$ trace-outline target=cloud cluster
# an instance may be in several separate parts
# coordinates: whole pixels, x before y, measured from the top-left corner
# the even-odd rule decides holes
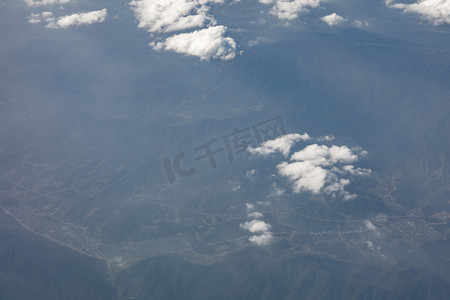
[[[286,158],[290,152],[292,146],[299,141],[306,141],[310,139],[309,135],[305,133],[306,134],[288,134],[283,136],[276,139],[263,142],[260,146],[255,148],[249,147],[248,152],[252,154],[257,154],[265,156],[272,154],[276,152],[281,152]]]
[[[345,176],[358,176],[369,175],[372,171],[368,169],[357,168],[352,164],[358,161],[360,157],[366,155],[366,152],[357,147],[351,148],[346,146],[310,144],[301,150],[296,152],[291,155],[289,161],[280,162],[277,166],[278,173],[282,176],[287,177],[292,184],[293,193],[309,192],[315,194],[326,194],[334,196],[342,196],[346,201],[357,197],[344,190],[350,184],[350,180]],[[277,150],[283,153],[287,158],[293,145],[292,141],[298,141],[302,139],[291,134],[271,141],[266,142],[260,147],[248,150],[250,153],[262,155],[264,156]],[[274,147],[273,145],[287,145],[283,147]],[[262,147],[267,144],[273,147]],[[282,140],[289,141],[282,144]],[[305,133],[303,136],[309,136]]]
[[[299,13],[304,13],[309,11],[309,9],[319,7],[321,2],[324,0],[259,0],[260,3],[269,5],[273,5],[269,13],[283,20],[291,20],[297,18]]]
[[[331,27],[336,26],[348,20],[341,16],[336,14],[337,13],[332,13],[332,14],[322,17],[321,20],[328,24]]]
[[[356,197],[348,193],[343,189],[351,182],[347,179],[339,177],[346,173],[352,174],[370,172],[364,169],[356,169],[350,163],[356,162],[359,156],[366,154],[357,148],[350,149],[346,146],[330,146],[313,144],[308,146],[302,150],[295,153],[291,156],[290,162],[283,162],[277,166],[278,171],[280,175],[288,177],[293,185],[293,192],[298,193],[305,191],[315,194],[323,193],[334,195],[341,195],[348,200]]]
[[[242,229],[247,230],[253,235],[248,238],[250,242],[260,246],[266,246],[270,244],[274,236],[270,233],[271,225],[267,223],[262,220],[263,214],[259,212],[254,212],[255,205],[247,203],[248,218],[252,218],[252,220],[239,225]]]
[[[189,30],[196,28],[208,27],[190,32],[185,32],[176,34],[162,41],[154,42],[150,43],[150,46],[157,51],[171,51],[182,54],[199,57],[201,60],[220,59],[225,61],[235,58],[237,45],[233,38],[226,36],[227,31],[227,27],[218,25],[213,15],[209,14],[210,8],[209,4],[217,3],[222,4],[225,0],[134,0],[129,3],[139,23],[138,27],[146,29],[149,33],[166,33]]]
[[[227,29],[225,26],[213,26],[208,28],[187,33],[183,33],[172,36],[166,39],[165,41],[156,43],[151,43],[151,45],[156,51],[166,50],[173,51],[177,53],[198,57],[202,60],[208,60],[212,58],[224,60],[224,61],[233,59],[236,54],[236,48],[237,46],[235,42],[232,38],[223,36]]]
[[[392,8],[403,10],[406,13],[415,13],[420,15],[424,19],[437,26],[445,24],[450,24],[450,0],[419,0],[415,3],[409,4],[398,3],[394,3],[394,0],[385,0],[386,5]]]

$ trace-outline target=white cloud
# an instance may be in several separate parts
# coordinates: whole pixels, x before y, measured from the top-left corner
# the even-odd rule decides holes
[[[385,2],[388,7],[399,9],[406,13],[415,13],[420,15],[424,19],[436,26],[445,24],[450,24],[450,0],[419,0],[415,3],[409,4],[398,3],[394,3],[394,0],[386,0]]]
[[[356,168],[352,165],[347,165],[342,167],[342,171],[349,173],[353,175],[363,176],[366,175],[370,175],[372,171],[369,169],[360,168]]]
[[[198,27],[202,27],[206,25],[215,25],[216,23],[214,17],[208,14],[210,7],[206,5],[209,2],[221,3],[224,1],[190,0],[137,0],[129,2],[139,22],[138,28],[146,28],[149,32],[165,32],[178,31]]]
[[[295,153],[291,157],[291,162],[283,162],[278,165],[277,168],[280,175],[288,177],[293,184],[293,188],[294,192],[298,193],[306,191],[316,194],[322,193],[334,195],[342,195],[347,201],[355,197],[344,191],[344,188],[351,182],[347,179],[339,178],[339,174],[350,173],[356,175],[364,175],[361,173],[369,173],[369,170],[363,169],[356,169],[348,163],[356,162],[359,156],[366,153],[357,148],[351,149],[346,146],[330,146],[313,144]]]
[[[41,15],[43,18],[48,18],[53,17],[53,13],[52,12],[44,11],[46,12],[42,12]]]
[[[349,192],[345,191],[343,193],[342,192],[343,200],[348,201],[353,200],[357,198],[357,195],[348,193]]]
[[[245,222],[245,223],[240,225],[241,227],[242,228],[247,230],[251,232],[251,233],[255,233],[266,232],[270,230],[271,226],[271,225],[261,220],[251,220],[253,221]]]
[[[270,231],[271,225],[261,220],[256,219],[251,221],[240,224],[241,228],[249,231],[254,234],[253,235],[249,237],[249,241],[257,245],[262,246],[269,245],[274,237]]]
[[[232,38],[224,36],[227,30],[226,26],[215,26],[188,33],[183,33],[172,36],[168,38],[163,42],[153,43],[150,44],[156,51],[165,50],[192,56],[196,56],[203,60],[208,60],[212,58],[224,60],[230,60],[234,58],[236,54],[236,43]]]
[[[29,17],[29,21],[27,21],[31,24],[34,24],[41,23],[41,14],[37,13],[31,13]]]
[[[44,18],[47,22],[46,28],[65,28],[73,26],[89,25],[91,24],[104,22],[107,16],[107,9],[105,9],[83,13],[68,15],[60,17],[56,20],[52,13],[48,12],[41,13],[42,18]]]
[[[41,6],[59,4],[64,4],[69,2],[72,0],[25,0],[25,1],[28,6]]]
[[[348,20],[341,16],[336,14],[337,13],[332,13],[332,14],[322,17],[321,20],[325,22],[330,26],[335,26],[340,24]]]
[[[376,227],[375,227],[371,221],[367,220],[365,220],[364,223],[367,229],[371,231],[377,231]]]
[[[279,174],[283,176],[287,176],[293,184],[293,188],[294,192],[299,193],[303,191],[309,191],[313,193],[318,194],[323,187],[324,187],[327,175],[327,170],[310,162],[306,161],[307,162],[296,162],[292,163],[284,162],[277,166]]]
[[[367,21],[355,20],[352,25],[359,28],[366,27],[370,26],[369,25],[369,23]]]
[[[254,204],[246,203],[246,208],[248,212],[250,212],[254,210],[255,209],[255,205]]]
[[[241,224],[239,228],[247,230],[253,234],[249,237],[249,241],[259,246],[269,245],[273,239],[273,235],[270,231],[271,225],[261,220],[263,218],[263,214],[259,212],[255,212],[255,204],[246,203],[246,206],[248,214],[248,218],[254,219]]]
[[[350,184],[350,182],[348,179],[340,178],[342,179],[337,179],[332,183],[327,186],[324,190],[324,192],[328,194],[339,193],[343,193],[346,186]]]
[[[322,136],[316,139],[316,141],[332,141],[336,138],[333,135],[329,134],[328,135]]]
[[[347,163],[354,162],[358,160],[358,156],[354,152],[346,146],[336,146],[334,145],[330,147],[323,145],[312,144],[308,146],[302,150],[295,153],[291,156],[291,160],[298,161],[311,161],[315,165],[322,165],[326,166],[331,165],[337,163]]]
[[[266,232],[262,234],[258,236],[259,235],[254,235],[249,238],[249,241],[257,245],[262,246],[266,246],[270,244],[273,239],[273,236],[271,232]]]
[[[54,26],[55,22],[55,18],[53,13],[52,12],[44,11],[46,12],[38,13],[31,13],[29,17],[29,21],[27,21],[31,24],[37,24],[42,22],[46,22],[47,23],[47,27],[51,27],[48,25],[51,24]]]
[[[248,214],[248,217],[251,218],[255,219],[259,219],[263,217],[263,214],[259,212],[252,212]]]
[[[250,178],[256,175],[257,171],[254,169],[250,170],[252,171],[247,171],[245,177],[246,178]]]
[[[346,175],[360,176],[372,173],[370,169],[357,168],[352,164],[358,161],[360,157],[368,153],[358,147],[352,148],[334,145],[331,146],[312,144],[292,154],[289,161],[282,162],[277,165],[277,169],[279,174],[288,178],[291,183],[294,193],[309,192],[316,194],[323,193],[335,197],[339,195],[345,200],[351,200],[357,196],[345,191],[345,187],[350,184],[350,180],[342,177]],[[259,154],[265,156],[278,150],[287,157],[291,148],[297,141],[310,139],[309,135],[305,134],[304,135],[292,134],[273,140],[264,142],[260,147],[247,149],[249,152]],[[318,139],[327,140],[333,140],[332,136],[326,136]],[[279,193],[285,193],[282,189]]]
[[[259,0],[260,3],[265,4],[274,4],[270,11],[271,14],[278,17],[279,19],[286,20],[291,20],[297,18],[299,13],[308,12],[310,8],[316,8],[320,6],[320,3],[324,0]]]
[[[162,41],[155,42],[151,42],[150,45],[154,50],[159,51],[164,50],[197,57],[204,61],[210,60],[211,58],[224,60],[225,61],[234,59],[236,55],[236,42],[230,37],[224,37],[228,27],[222,26],[216,26],[217,22],[213,16],[209,14],[210,8],[209,4],[217,3],[222,5],[226,0],[134,0],[129,3],[139,23],[138,27],[146,29],[149,33],[163,33],[180,31],[184,31],[189,29],[207,27],[206,29],[199,29],[195,31],[176,34]],[[239,1],[230,1],[233,3]]]
[[[257,38],[253,40],[249,40],[247,44],[249,48],[250,47],[253,47],[258,45],[262,42],[267,42],[271,39],[269,39],[265,37],[257,37]]]
[[[265,156],[277,152],[281,152],[286,158],[289,154],[292,146],[297,142],[301,140],[305,141],[310,139],[309,135],[305,133],[306,134],[288,134],[273,140],[270,140],[262,143],[260,147],[253,148],[251,147],[248,148],[248,152]]]

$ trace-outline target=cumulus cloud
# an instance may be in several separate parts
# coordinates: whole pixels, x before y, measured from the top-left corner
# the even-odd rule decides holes
[[[419,0],[415,3],[408,4],[398,3],[394,3],[394,0],[385,0],[386,5],[392,8],[399,9],[406,13],[414,13],[418,14],[422,18],[437,26],[445,24],[450,24],[450,0]]]
[[[292,184],[293,193],[309,192],[314,194],[318,194],[322,193],[334,196],[342,196],[346,201],[357,197],[344,190],[350,184],[350,180],[345,176],[361,176],[370,174],[372,170],[355,167],[353,164],[357,162],[361,156],[367,155],[367,152],[358,147],[350,148],[346,146],[310,144],[299,151],[293,153],[288,161],[283,161],[277,165],[278,174],[287,177]],[[310,139],[309,134],[297,135],[293,134],[283,140],[283,138],[264,142],[259,148],[249,148],[249,152],[265,156],[276,151],[281,151],[287,158],[291,148],[297,141]],[[333,140],[332,136],[327,136],[327,138],[318,138],[326,141]]]
[[[185,32],[173,35],[162,41],[159,39],[149,44],[155,51],[171,51],[182,54],[199,57],[201,60],[206,61],[211,59],[232,60],[236,55],[236,42],[230,37],[225,36],[228,27],[218,25],[214,17],[209,13],[210,9],[210,4],[223,4],[226,0],[133,0],[129,4],[139,22],[138,27],[146,29],[149,33],[164,33],[191,30],[195,28],[208,27],[190,32]]]
[[[75,14],[68,15],[57,18],[53,17],[53,14],[49,12],[45,12],[40,15],[47,21],[46,28],[65,28],[73,26],[89,25],[91,24],[104,22],[107,16],[107,9],[105,9],[83,13]],[[47,16],[43,15],[47,13]]]
[[[334,145],[330,147],[324,145],[312,144],[297,152],[291,156],[291,162],[281,162],[277,167],[279,174],[289,178],[293,185],[293,191],[296,193],[307,191],[316,194],[322,193],[334,195],[341,195],[347,200],[353,199],[355,196],[348,193],[344,189],[350,182],[348,179],[340,178],[340,175],[347,173],[359,175],[363,175],[364,172],[368,174],[369,170],[353,168],[355,167],[349,164],[356,162],[360,156],[366,153],[358,148],[351,149],[346,146],[338,146]]]
[[[270,140],[263,143],[258,147],[254,148],[250,147],[248,148],[248,152],[265,156],[277,152],[281,152],[286,158],[289,154],[292,146],[297,142],[302,140],[305,141],[310,139],[309,135],[305,133],[306,134],[288,134],[273,140]]]
[[[41,6],[59,4],[64,4],[69,2],[72,0],[25,0],[26,4],[29,6]]]
[[[337,13],[333,13],[333,14],[328,15],[321,18],[321,20],[325,22],[330,26],[336,26],[348,20],[341,16],[336,14]]]
[[[206,5],[209,2],[221,3],[224,1],[186,0],[137,0],[129,2],[139,22],[138,28],[146,28],[149,32],[165,32],[178,31],[198,27],[202,27],[206,25],[215,25],[216,23],[214,17],[208,14],[210,7]]]
[[[268,245],[272,242],[273,236],[271,232],[270,233],[271,225],[261,220],[256,219],[239,225],[241,228],[247,230],[252,233],[253,233],[253,235],[249,237],[249,241],[257,245],[262,246]]]
[[[265,246],[270,244],[274,236],[270,233],[271,225],[261,220],[263,218],[263,214],[259,212],[254,211],[256,206],[247,202],[246,207],[248,214],[248,218],[254,219],[253,220],[240,224],[240,228],[248,231],[253,234],[249,237],[249,241],[254,244],[261,246]]]
[[[249,241],[257,245],[262,246],[266,246],[270,244],[271,243],[273,239],[273,235],[269,232],[265,232],[264,234],[251,236],[249,239]]]
[[[306,161],[307,162],[297,162],[293,163],[283,162],[277,166],[279,173],[283,176],[287,176],[293,183],[293,188],[294,192],[299,193],[303,191],[309,191],[313,193],[318,194],[323,187],[324,187],[328,172],[323,167],[317,166],[310,162]]]
[[[358,160],[358,156],[353,152],[358,148],[353,150],[345,146],[334,146],[329,147],[325,145],[312,144],[301,150],[295,153],[291,156],[291,160],[300,161],[309,161],[316,165],[330,165],[339,162],[347,163],[354,162]]]
[[[255,233],[266,232],[270,230],[271,226],[271,225],[261,220],[251,220],[253,221],[245,222],[245,223],[240,225],[241,227],[242,228],[247,230],[251,232],[251,233]]]
[[[316,8],[320,6],[320,3],[324,0],[259,0],[260,3],[269,5],[273,5],[269,13],[283,20],[291,20],[297,18],[299,13],[303,13],[307,12],[312,8]]]
[[[234,58],[236,54],[236,43],[231,37],[225,37],[227,29],[225,26],[214,26],[208,28],[188,33],[183,33],[172,36],[166,39],[165,41],[156,43],[151,43],[154,49],[158,51],[162,50],[173,51],[177,53],[198,57],[202,60],[208,60],[212,58],[226,61]]]

